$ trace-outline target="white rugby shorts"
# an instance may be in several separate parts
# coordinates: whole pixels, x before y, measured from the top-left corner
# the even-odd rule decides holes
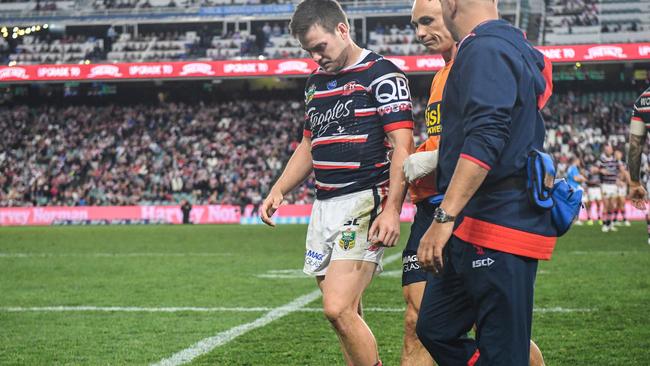
[[[602,184],[601,186],[603,198],[614,198],[618,196],[618,188],[616,184]]]
[[[590,202],[603,200],[602,199],[602,192],[600,187],[588,187],[587,193],[588,195],[588,199]]]
[[[336,260],[356,260],[377,263],[376,274],[383,270],[381,261],[385,248],[371,245],[368,239],[368,233],[371,223],[381,211],[382,202],[385,197],[384,190],[380,188],[374,188],[324,200],[315,200],[307,233],[305,258],[303,272],[312,276],[320,276],[325,275],[330,262]]]
[[[627,185],[617,185],[617,188],[618,192],[617,197],[627,197],[628,192],[628,188]]]

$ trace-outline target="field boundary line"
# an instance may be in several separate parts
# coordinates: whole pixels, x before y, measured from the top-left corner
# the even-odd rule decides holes
[[[201,340],[190,347],[176,353],[171,356],[151,365],[156,366],[170,366],[181,365],[190,362],[194,359],[213,350],[215,348],[227,343],[236,338],[250,331],[264,326],[275,320],[294,312],[298,309],[322,296],[319,289],[299,297],[283,306],[274,309],[263,316],[251,322],[240,325],[219,333],[213,336]]]
[[[305,295],[301,296],[282,306],[274,309],[263,316],[251,322],[240,325],[219,333],[211,337],[203,339],[193,345],[170,356],[152,365],[153,366],[178,366],[190,362],[194,359],[215,349],[215,348],[228,343],[234,339],[252,330],[263,327],[275,320],[300,310],[306,305],[321,297],[320,288]],[[383,262],[385,266],[401,258],[402,254],[399,252],[387,257]]]
[[[153,313],[167,313],[190,312],[206,313],[213,312],[269,312],[278,308],[266,307],[162,307],[158,308],[152,307],[110,307],[88,306],[45,306],[41,307],[0,307],[0,312],[6,312],[10,313],[15,312],[130,312]],[[546,308],[534,308],[532,311],[542,313],[565,313],[588,312],[593,312],[599,310],[596,308],[577,308],[550,307]],[[364,309],[364,312],[402,312],[406,309],[402,307],[369,307]],[[301,307],[294,312],[322,312],[322,308],[318,307]]]
[[[0,312],[138,312],[165,313],[188,312],[266,312],[274,309],[269,307],[144,307],[122,306],[43,306],[41,307],[0,307]]]
[[[207,257],[228,256],[232,256],[232,253],[212,253],[208,252],[168,253],[161,252],[157,253],[150,252],[134,253],[57,253],[14,253],[0,252],[0,258],[41,258],[64,257],[94,257],[98,258],[105,257],[111,258],[112,257],[118,258],[127,257]]]

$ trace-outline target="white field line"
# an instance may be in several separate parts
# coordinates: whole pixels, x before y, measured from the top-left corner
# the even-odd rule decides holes
[[[183,253],[166,253],[162,252],[158,253],[145,252],[141,253],[12,253],[0,252],[0,258],[40,258],[63,257],[93,257],[98,258],[105,257],[112,258],[135,257],[203,257],[226,256],[232,256],[232,253],[217,253],[205,252],[203,253],[199,252],[191,253],[193,252]]]
[[[203,339],[195,344],[164,359],[154,364],[156,366],[164,366],[181,365],[190,362],[197,357],[211,351],[215,348],[229,342],[237,337],[246,333],[251,330],[262,327],[299,309],[311,302],[317,299],[321,296],[320,290],[315,290],[310,293],[299,297],[283,306],[274,309],[263,316],[251,322],[237,326],[208,338]]]
[[[110,306],[106,307],[96,306],[45,306],[41,307],[0,307],[0,312],[132,312],[155,313],[199,312],[266,312],[272,310],[272,308],[266,307],[126,307]]]
[[[282,270],[270,270],[265,273],[256,275],[257,278],[272,279],[310,279],[312,278],[303,273],[302,269],[286,269]],[[380,274],[379,278],[402,278],[402,269],[396,270],[385,271]],[[536,275],[543,275],[550,274],[550,271],[544,270],[538,270]]]
[[[148,307],[108,307],[86,306],[49,306],[45,307],[0,307],[0,312],[106,312],[129,312],[152,313],[205,312],[267,312],[276,310],[278,308],[264,307],[164,307],[160,308]],[[551,307],[549,308],[534,308],[533,312],[546,313],[566,313],[593,312],[599,310],[595,308],[575,308]],[[364,309],[364,312],[395,313],[400,313],[404,312],[405,308],[395,308],[369,307]],[[322,312],[322,308],[308,307],[303,307],[295,310],[295,312],[307,313],[318,312]]]
[[[217,347],[223,345],[244,334],[252,330],[265,326],[275,320],[300,310],[306,305],[320,297],[321,293],[319,289],[295,299],[287,304],[272,310],[263,316],[251,322],[240,325],[200,341],[189,347],[174,354],[171,357],[163,359],[152,366],[176,366],[191,362],[195,358],[210,352]],[[401,252],[398,252],[384,259],[384,264],[387,265],[397,260],[401,259]]]

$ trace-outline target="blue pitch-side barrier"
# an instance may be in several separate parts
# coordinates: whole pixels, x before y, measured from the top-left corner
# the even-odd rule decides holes
[[[273,219],[276,224],[309,224],[310,218],[309,216],[291,216],[289,217],[278,217]],[[246,225],[250,225],[263,224],[262,220],[256,216],[250,217],[242,217],[239,224]]]

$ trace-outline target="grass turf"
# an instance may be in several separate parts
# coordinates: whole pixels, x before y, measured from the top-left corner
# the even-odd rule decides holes
[[[135,365],[148,364],[170,356],[200,340],[262,316],[264,312],[176,312],[172,313],[82,312],[8,312],[6,307],[83,306],[183,307],[278,307],[314,290],[314,280],[307,278],[259,278],[261,274],[302,268],[305,226],[287,225],[272,230],[261,226],[148,226],[0,228],[0,365],[82,364],[87,365]],[[558,243],[553,261],[540,263],[534,307],[542,310],[557,308],[589,311],[563,312],[534,312],[533,337],[542,350],[548,365],[646,365],[650,357],[650,328],[646,316],[650,295],[650,246],[646,245],[645,225],[637,223],[616,233],[601,233],[599,227],[576,227]],[[194,360],[194,365],[321,365],[342,364],[336,338],[320,312],[296,312],[250,332]],[[400,312],[367,312],[366,319],[377,337],[381,356],[386,365],[398,365],[401,347],[402,321]],[[403,307],[399,276],[381,276],[372,283],[364,298],[365,306],[393,309]],[[386,266],[388,271],[400,270],[400,260]],[[402,246],[408,233],[408,225],[403,225]],[[313,301],[308,308],[318,308],[321,301]],[[397,253],[400,249],[391,249],[386,255]]]

